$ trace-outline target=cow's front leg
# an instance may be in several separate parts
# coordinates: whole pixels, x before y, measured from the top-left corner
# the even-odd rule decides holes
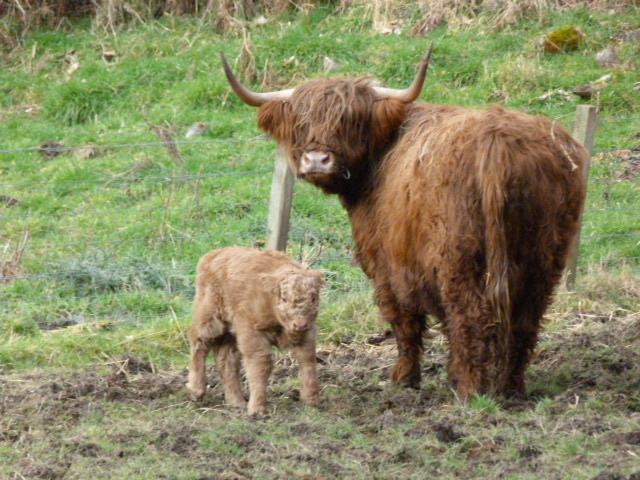
[[[401,308],[390,293],[384,290],[378,292],[379,306],[382,318],[390,323],[396,339],[398,350],[398,359],[391,376],[393,382],[413,388],[419,388],[421,379],[420,368],[420,361],[423,350],[422,339],[425,326],[425,317]]]

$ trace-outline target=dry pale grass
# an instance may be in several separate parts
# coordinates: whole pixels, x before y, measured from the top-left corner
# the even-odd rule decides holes
[[[120,26],[132,23],[141,23],[167,15],[171,16],[190,15],[196,16],[210,23],[219,31],[240,33],[242,23],[261,15],[277,15],[288,9],[295,9],[306,13],[316,6],[317,1],[285,0],[268,0],[264,1],[252,0],[5,0],[0,2],[0,39],[5,46],[13,47],[18,44],[26,33],[41,27],[58,28],[66,24],[69,19],[89,15],[93,16],[94,26],[99,30],[114,34]]]
[[[584,275],[580,275],[575,292],[569,293],[562,291],[557,293],[553,304],[547,313],[547,317],[553,321],[563,318],[565,322],[569,320],[579,323],[587,319],[604,321],[613,319],[632,318],[640,318],[640,276],[631,270],[627,270],[614,274],[604,271],[594,270]]]
[[[14,46],[25,33],[42,26],[55,27],[65,24],[69,18],[93,14],[95,27],[113,34],[120,25],[135,22],[143,22],[165,15],[195,15],[210,23],[219,31],[241,33],[243,24],[262,15],[275,16],[288,9],[307,13],[318,5],[328,3],[317,0],[83,0],[6,0],[0,3],[0,38],[5,45]],[[444,23],[453,29],[465,28],[482,20],[497,30],[516,22],[525,17],[543,18],[547,12],[582,7],[597,9],[618,9],[640,6],[640,0],[424,0],[418,2],[406,0],[335,0],[335,14],[363,14],[371,18],[373,28],[382,33],[398,33],[404,26],[411,26],[414,34],[423,35]]]
[[[22,273],[22,269],[21,265],[23,256],[26,249],[29,237],[29,232],[25,231],[20,241],[17,242],[7,241],[4,245],[0,246],[0,282],[10,280],[14,277]]]
[[[373,28],[384,33],[394,33],[398,25],[413,24],[412,30],[414,34],[424,35],[443,24],[447,24],[450,29],[460,29],[482,22],[494,29],[498,30],[513,24],[526,17],[543,19],[549,11],[562,11],[580,7],[598,10],[609,9],[618,9],[640,6],[639,0],[469,0],[424,0],[417,2],[405,0],[356,0],[352,2],[342,1],[350,6],[363,5],[371,10]],[[342,10],[346,10],[343,5]]]

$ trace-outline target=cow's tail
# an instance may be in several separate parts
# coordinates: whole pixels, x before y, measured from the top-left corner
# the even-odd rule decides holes
[[[509,346],[511,334],[511,304],[508,249],[505,222],[506,192],[510,171],[509,147],[498,134],[488,135],[486,139],[478,148],[478,158],[482,213],[484,220],[484,243],[486,270],[484,281],[484,294],[490,314],[485,332],[494,339],[486,345],[489,349],[485,365],[490,371],[487,379],[491,385],[486,385],[487,390],[501,390],[508,374],[509,357]]]

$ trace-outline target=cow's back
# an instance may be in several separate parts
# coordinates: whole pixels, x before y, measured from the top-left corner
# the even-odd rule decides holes
[[[504,231],[505,269],[513,286],[511,295],[527,280],[527,272],[543,263],[545,272],[563,269],[568,245],[575,232],[585,193],[583,174],[586,151],[561,128],[547,119],[495,107],[485,112],[456,107],[417,105],[411,109],[398,142],[382,161],[378,173],[369,231],[360,235],[371,237],[363,243],[363,256],[375,259],[375,272],[385,272],[398,298],[408,303],[419,300],[427,310],[437,310],[442,283],[460,274],[452,270],[464,270],[465,275],[485,276],[492,252],[499,248],[499,236],[493,235],[496,225]]]

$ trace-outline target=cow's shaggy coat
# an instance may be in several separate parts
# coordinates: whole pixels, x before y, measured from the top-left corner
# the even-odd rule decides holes
[[[392,324],[400,354],[391,378],[415,387],[420,381],[420,359],[426,314],[440,319],[450,345],[449,374],[462,399],[475,392],[524,395],[524,372],[537,339],[540,322],[563,271],[585,196],[583,173],[586,151],[560,127],[548,119],[494,107],[484,111],[428,104],[406,103],[390,98],[380,98],[368,79],[327,79],[308,82],[295,89],[287,100],[268,101],[259,106],[258,125],[288,149],[291,166],[298,174],[328,193],[338,194],[350,217],[358,262],[373,283],[382,317]],[[301,157],[310,151],[328,152],[332,171],[301,171]]]

